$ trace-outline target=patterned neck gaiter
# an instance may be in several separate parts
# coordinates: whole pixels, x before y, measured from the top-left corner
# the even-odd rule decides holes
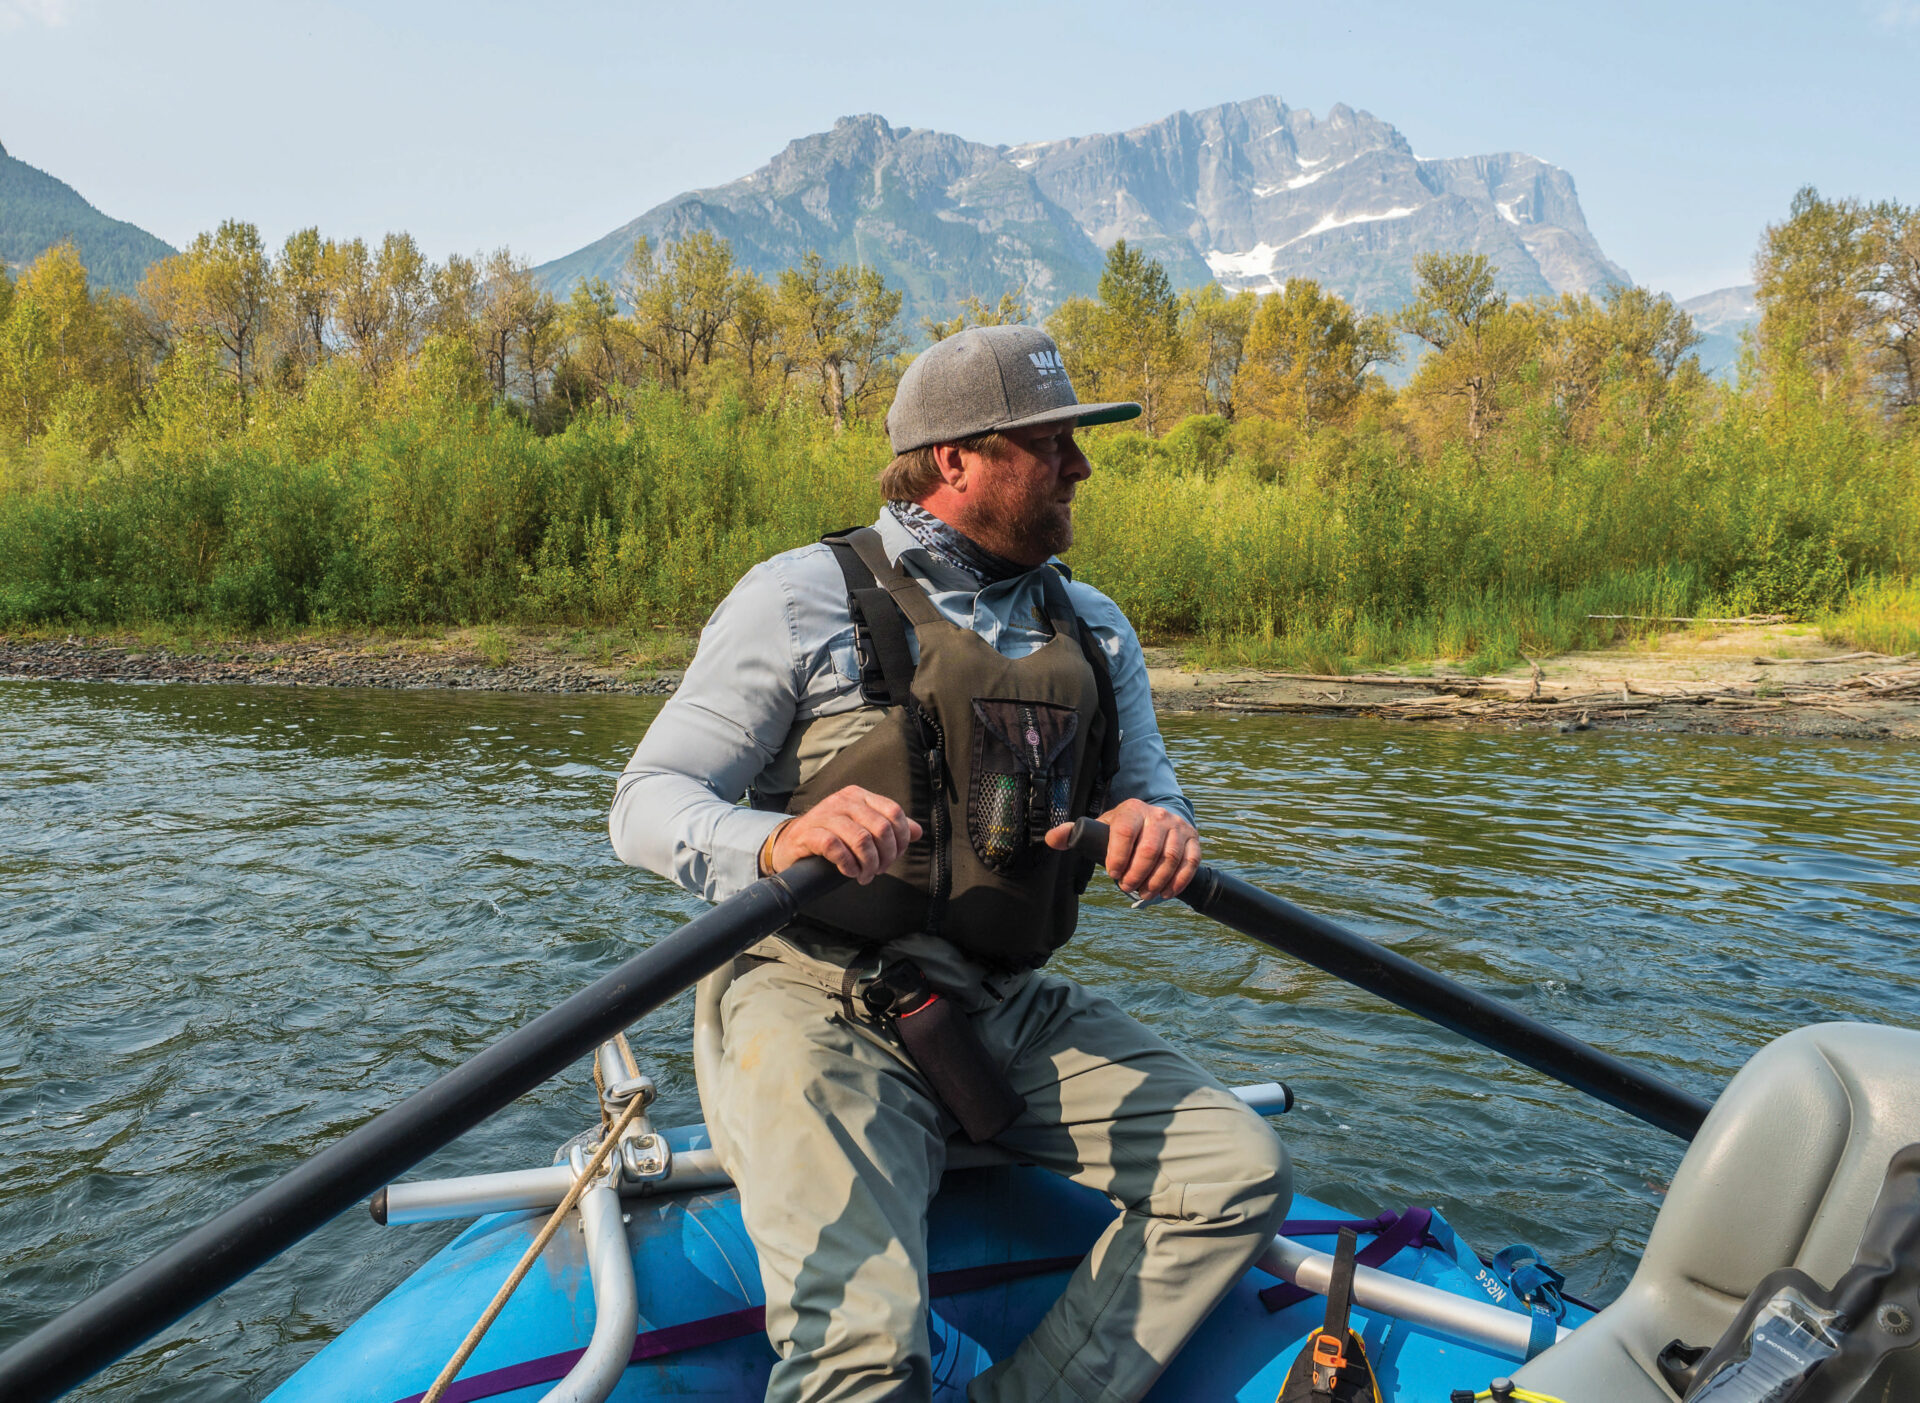
[[[931,556],[980,580],[984,586],[1027,573],[1033,568],[1015,563],[988,550],[916,503],[894,501],[887,503],[887,509],[899,523]]]

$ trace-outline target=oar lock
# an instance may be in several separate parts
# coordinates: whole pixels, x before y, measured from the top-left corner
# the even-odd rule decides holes
[[[618,1120],[636,1096],[641,1109],[623,1133],[619,1149],[619,1166],[622,1177],[630,1182],[646,1182],[665,1178],[671,1170],[672,1152],[665,1139],[652,1126],[647,1110],[657,1098],[657,1089],[651,1077],[642,1074],[613,1081],[606,1085],[601,1095],[602,1105],[610,1123]]]

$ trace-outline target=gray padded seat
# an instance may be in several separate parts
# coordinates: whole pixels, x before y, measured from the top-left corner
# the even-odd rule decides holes
[[[1803,1028],[1780,1037],[1753,1057],[1723,1092],[1686,1154],[1654,1226],[1642,1261],[1626,1291],[1591,1322],[1514,1374],[1517,1384],[1575,1403],[1673,1403],[1676,1397],[1660,1378],[1655,1357],[1672,1338],[1707,1346],[1717,1341],[1752,1288],[1770,1271],[1792,1264],[1828,1286],[1849,1266],[1894,1152],[1920,1140],[1920,1031],[1837,1022]],[[1893,1397],[1920,1398],[1920,1350],[1904,1352]]]

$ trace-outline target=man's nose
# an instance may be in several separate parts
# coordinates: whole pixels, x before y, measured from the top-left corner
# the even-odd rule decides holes
[[[1092,470],[1090,461],[1077,443],[1070,443],[1067,450],[1062,457],[1061,476],[1064,481],[1075,482],[1089,478]]]

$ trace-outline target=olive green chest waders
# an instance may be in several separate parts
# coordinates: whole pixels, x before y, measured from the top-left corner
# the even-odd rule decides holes
[[[965,1387],[972,1403],[1127,1403],[1142,1396],[1207,1312],[1269,1241],[1290,1198],[1286,1157],[1271,1129],[1207,1073],[1103,997],[1038,968],[1070,937],[1090,864],[1040,842],[1048,827],[1099,809],[1117,763],[1119,732],[1104,660],[1073,612],[1057,575],[1041,573],[1050,639],[1018,660],[941,616],[921,586],[893,565],[870,529],[828,539],[848,581],[867,706],[800,725],[755,787],[755,805],[798,814],[848,784],[893,797],[922,825],[923,835],[876,881],[819,904],[744,961],[718,1001],[719,1054],[703,1098],[759,1258],[776,1361],[768,1386],[769,1403],[925,1403],[941,1380],[965,1380],[979,1352],[945,1325],[929,1324],[926,1219],[956,1123],[967,1111],[909,1048],[916,1021],[934,1011],[969,1038],[976,1071],[1005,1090],[984,1108],[995,1140],[1017,1156],[1106,1193],[1121,1211],[1026,1342]],[[967,1077],[965,1057],[946,1070]]]

